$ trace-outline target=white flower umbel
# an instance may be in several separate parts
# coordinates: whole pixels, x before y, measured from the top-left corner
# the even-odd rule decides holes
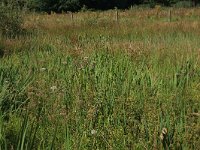
[[[40,71],[45,71],[47,69],[45,68],[41,68]]]
[[[50,89],[54,92],[57,88],[56,86],[52,86]]]
[[[92,131],[91,129],[91,134],[93,135],[97,134],[97,131],[93,129]]]

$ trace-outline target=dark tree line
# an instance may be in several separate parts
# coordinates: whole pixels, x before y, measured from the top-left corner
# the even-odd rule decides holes
[[[44,11],[48,12],[53,11],[57,12],[68,11],[77,11],[84,7],[84,8],[91,9],[95,9],[93,10],[99,9],[101,10],[112,9],[116,7],[120,9],[125,9],[130,7],[134,5],[141,5],[141,4],[153,7],[154,5],[159,4],[165,6],[169,6],[173,5],[177,3],[189,3],[194,6],[197,6],[198,3],[200,3],[200,0],[0,0],[0,2],[11,1],[15,1],[15,3],[17,2],[22,6],[27,5],[25,6],[31,9],[34,9],[38,11]]]

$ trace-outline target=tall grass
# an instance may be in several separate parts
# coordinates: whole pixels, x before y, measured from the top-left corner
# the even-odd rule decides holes
[[[174,14],[172,22],[168,22],[166,15],[168,10],[162,9],[158,18],[153,16],[157,9],[137,11],[131,10],[120,13],[119,23],[117,25],[112,11],[104,12],[88,12],[75,14],[73,25],[68,14],[55,15],[35,14],[28,14],[24,25],[25,29],[34,29],[32,35],[19,37],[15,39],[2,39],[3,45],[13,53],[5,55],[0,60],[0,145],[1,149],[125,149],[199,149],[199,127],[200,123],[199,118],[200,99],[199,72],[199,46],[198,37],[200,32],[199,27],[198,9],[173,10]],[[189,17],[187,13],[193,13]]]

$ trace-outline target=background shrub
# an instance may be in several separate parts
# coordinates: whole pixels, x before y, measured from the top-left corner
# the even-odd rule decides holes
[[[70,11],[77,11],[82,10],[80,9],[84,7],[86,8],[96,10],[102,10],[113,9],[116,7],[120,9],[126,9],[132,7],[130,6],[139,5],[147,5],[147,6],[152,8],[156,5],[167,6],[177,5],[179,7],[198,6],[198,5],[200,1],[198,0],[26,0],[26,3],[28,8],[30,9],[34,9],[37,11],[42,11],[50,13],[51,11],[55,12]],[[25,2],[24,3],[25,0],[19,0],[17,1],[21,1],[21,5],[23,6]]]
[[[177,8],[189,8],[193,6],[193,2],[191,1],[181,1],[177,2],[174,6]]]
[[[6,36],[12,37],[17,35],[18,34],[22,31],[23,15],[21,10],[20,9],[17,5],[16,3],[10,3],[2,2],[0,6],[0,31],[1,35]]]

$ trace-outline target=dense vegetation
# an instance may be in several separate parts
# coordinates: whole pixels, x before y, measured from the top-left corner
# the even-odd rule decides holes
[[[116,7],[122,9],[129,8],[132,6],[137,5],[141,5],[149,7],[153,7],[158,4],[164,6],[171,6],[186,7],[197,6],[199,2],[198,0],[0,0],[9,3],[14,2],[19,4],[19,5],[28,7],[30,9],[34,9],[38,11],[44,11],[48,12],[53,11],[57,12],[68,11],[77,11],[84,8],[91,9],[99,9],[103,10],[108,9],[112,9]]]
[[[0,6],[0,33],[2,36],[5,35],[11,37],[13,37],[20,33],[22,31],[23,17],[23,12],[19,9],[19,5],[17,3],[13,2],[11,3],[2,3]]]
[[[169,20],[169,9],[160,7],[153,9],[135,8],[125,11],[119,11],[119,17],[116,21],[116,12],[111,10],[104,12],[90,12],[90,11],[75,13],[73,18],[68,14],[38,14],[27,13],[24,17],[18,14],[18,9],[10,12],[11,8],[7,5],[5,10],[0,12],[0,16],[7,17],[0,31],[0,73],[0,149],[15,149],[19,150],[42,149],[114,149],[200,149],[200,76],[200,45],[199,41],[200,29],[199,9],[171,9],[172,16]],[[28,34],[17,32],[23,29],[31,32]],[[5,28],[6,24],[11,28]]]

